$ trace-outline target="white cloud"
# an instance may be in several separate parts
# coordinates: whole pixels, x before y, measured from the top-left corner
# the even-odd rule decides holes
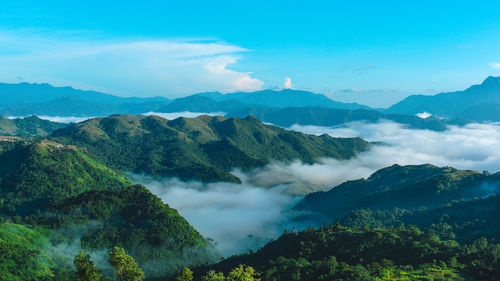
[[[283,210],[291,207],[299,197],[284,194],[279,186],[268,189],[246,184],[217,183],[205,184],[198,182],[184,182],[171,178],[158,181],[144,176],[132,175],[133,180],[146,186],[166,203],[178,210],[180,214],[184,217],[203,235],[216,240],[218,250],[225,255],[245,252],[251,249],[256,249],[269,241],[269,239],[277,237],[289,224],[289,216]]]
[[[499,70],[500,70],[500,62],[496,62],[494,63],[490,63],[489,65],[493,68]]]
[[[242,58],[239,54],[248,50],[239,46],[213,41],[175,40],[106,40],[98,39],[86,40],[81,38],[59,36],[8,33],[0,31],[0,66],[0,80],[14,83],[19,75],[29,82],[46,82],[58,85],[70,85],[81,88],[103,91],[121,95],[148,96],[162,95],[172,97],[204,91],[252,91],[261,89],[264,83],[258,79],[251,77],[251,73],[236,71],[228,68]]]
[[[285,89],[292,89],[292,79],[288,77],[286,77],[284,82],[283,87]]]
[[[78,123],[90,119],[95,117],[75,117],[67,116],[69,117],[59,116],[51,116],[39,115],[41,116],[37,116],[41,119],[48,120],[53,122],[66,123]],[[9,116],[7,118],[9,119],[24,118],[28,116]]]
[[[432,114],[427,112],[424,112],[416,114],[417,117],[424,119],[428,118],[432,116]]]

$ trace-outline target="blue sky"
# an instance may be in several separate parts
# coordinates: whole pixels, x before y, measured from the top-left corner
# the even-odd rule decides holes
[[[284,80],[289,77],[293,88],[310,90],[326,94],[338,100],[356,101],[374,106],[385,106],[409,94],[418,93],[426,94],[463,89],[474,83],[479,83],[489,75],[500,76],[500,1],[244,1],[42,1],[19,1],[3,1],[0,5],[0,82],[43,82],[104,91],[125,96],[146,96],[159,95],[174,97],[202,91],[247,91],[265,88],[285,87]]]

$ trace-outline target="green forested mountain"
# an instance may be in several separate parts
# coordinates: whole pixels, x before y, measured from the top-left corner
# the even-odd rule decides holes
[[[194,270],[199,277],[210,269],[226,272],[240,264],[250,265],[256,269],[263,281],[318,280],[440,280],[497,280],[500,276],[500,244],[489,244],[484,238],[462,246],[451,240],[441,240],[436,232],[430,231],[424,232],[415,227],[390,227],[386,228],[348,227],[333,225],[331,226],[297,232],[286,232],[276,240],[272,241],[257,251],[228,258],[215,265]]]
[[[491,175],[468,170],[459,170],[449,167],[442,168],[429,165],[405,166],[394,165],[380,170],[366,179],[355,180],[346,182],[325,192],[318,192],[307,195],[302,202],[298,204],[297,208],[307,209],[319,212],[332,220],[340,218],[357,209],[390,210],[396,208],[406,209],[435,208],[456,200],[468,199],[490,195],[492,191],[480,187],[485,183],[500,181],[500,174]]]
[[[327,126],[334,126],[343,124],[348,122],[359,121],[374,123],[384,120],[388,120],[406,125],[411,128],[418,129],[425,129],[437,131],[442,131],[446,130],[446,122],[437,118],[431,117],[424,119],[413,115],[393,114],[385,114],[375,110],[361,109],[353,110],[333,108],[328,108],[320,106],[314,107],[295,107],[279,108],[249,107],[243,108],[237,111],[230,112],[226,117],[243,117],[251,115],[262,121],[285,127],[291,126],[295,124],[304,125]]]
[[[368,143],[361,138],[334,138],[326,135],[314,136],[263,124],[255,118],[249,117],[243,119],[205,116],[194,118],[181,118],[170,120],[154,116],[132,116],[128,115],[91,119],[54,132],[51,138],[59,142],[85,147],[91,154],[113,168],[136,173],[144,173],[155,176],[169,176],[184,179],[197,179],[207,182],[222,181],[239,182],[241,180],[228,172],[233,168],[249,169],[265,165],[274,160],[287,162],[298,159],[306,163],[313,163],[318,157],[330,157],[338,159],[346,159],[354,156],[357,151],[362,151],[368,147]]]
[[[32,116],[24,118],[9,119],[0,117],[0,136],[10,136],[33,137],[37,136],[44,137],[50,135],[54,130],[66,127],[68,124],[59,123],[41,119],[36,116]]]
[[[17,270],[24,270],[19,259],[26,259],[34,269],[22,273],[30,275],[29,280],[39,273],[45,276],[64,274],[72,269],[66,264],[68,257],[58,251],[60,245],[70,245],[76,249],[101,250],[117,246],[125,248],[138,262],[151,277],[167,274],[179,269],[183,265],[210,261],[215,255],[208,242],[179,214],[142,186],[132,184],[130,180],[94,160],[75,147],[44,140],[40,143],[20,142],[11,142],[0,143],[0,220],[9,221],[0,227],[0,252],[5,256],[0,265],[1,272],[16,275]],[[19,235],[18,240],[5,238],[1,235]],[[16,252],[7,255],[5,251],[10,248],[16,248]],[[24,246],[18,250],[15,245],[19,239]]]

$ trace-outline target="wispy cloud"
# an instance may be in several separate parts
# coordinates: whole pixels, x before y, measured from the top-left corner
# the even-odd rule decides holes
[[[164,40],[152,40],[148,39],[124,40],[87,39],[81,34],[68,36],[38,35],[24,32],[18,33],[0,31],[0,66],[0,81],[15,82],[18,76],[24,77],[26,81],[52,83],[58,85],[70,84],[79,87],[111,92],[116,94],[146,96],[156,95],[175,96],[207,90],[225,91],[251,91],[261,89],[264,82],[251,76],[251,72],[240,72],[229,68],[241,58],[241,54],[249,50],[242,47],[213,40],[174,39]]]
[[[490,63],[489,65],[493,68],[499,70],[500,70],[500,62],[496,62],[494,63]]]

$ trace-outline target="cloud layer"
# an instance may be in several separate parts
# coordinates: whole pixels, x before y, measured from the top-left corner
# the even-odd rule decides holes
[[[150,96],[162,95],[172,97],[203,91],[252,91],[261,89],[264,82],[252,77],[251,73],[235,71],[228,67],[241,59],[240,54],[247,51],[245,48],[217,41],[189,40],[147,40],[142,39],[125,41],[82,38],[73,36],[53,35],[39,36],[41,35],[7,32],[0,32],[0,64],[10,66],[6,68],[0,68],[0,80],[14,83],[19,81],[18,77],[35,82],[47,82],[57,85],[71,85],[76,87],[104,91],[119,95]]]
[[[298,197],[289,195],[282,192],[283,187],[277,186],[268,189],[246,184],[217,183],[205,184],[198,182],[183,182],[176,179],[166,179],[159,181],[154,180],[148,177],[134,175],[133,180],[146,186],[166,203],[180,212],[202,235],[213,239],[217,244],[217,248],[222,254],[227,255],[244,252],[250,249],[255,249],[264,244],[270,239],[279,235],[285,228],[289,227],[289,217],[284,211],[293,205]]]

